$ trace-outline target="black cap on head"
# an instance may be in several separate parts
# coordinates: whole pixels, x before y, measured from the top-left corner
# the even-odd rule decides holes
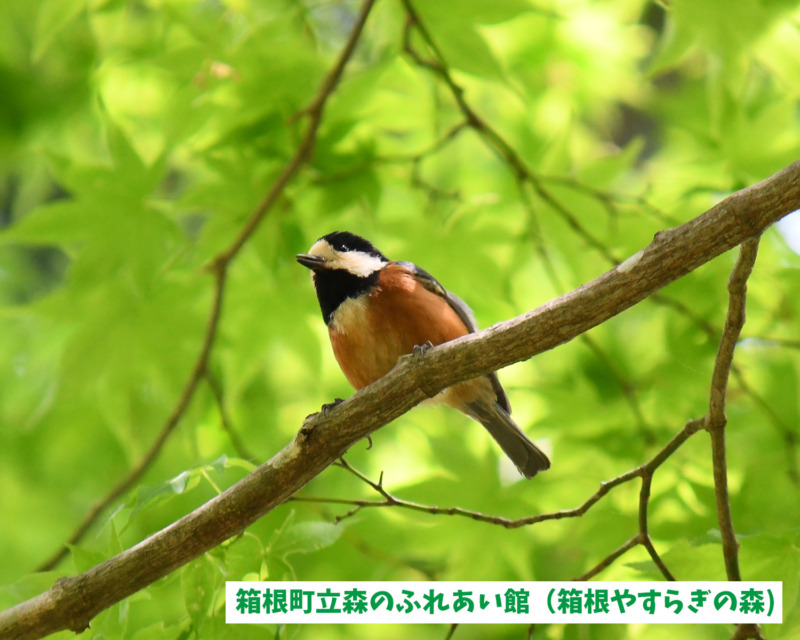
[[[320,238],[320,240],[325,240],[336,250],[341,252],[352,251],[359,251],[379,258],[388,262],[388,258],[384,255],[370,242],[362,237],[346,231],[334,231]]]

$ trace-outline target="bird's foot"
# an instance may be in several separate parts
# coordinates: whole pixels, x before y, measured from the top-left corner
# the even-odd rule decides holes
[[[427,341],[427,342],[421,345],[415,345],[413,348],[413,353],[415,356],[419,356],[423,355],[434,346],[431,341]]]
[[[333,402],[323,404],[321,408],[321,413],[326,414],[345,401],[341,398],[335,398]]]
[[[318,412],[315,412],[306,416],[306,420],[307,420],[321,413],[324,415],[326,414],[345,401],[340,398],[335,398],[333,402],[323,404]]]
[[[319,412],[312,413],[307,415],[299,432],[300,436],[307,440],[311,437],[313,430],[313,426],[306,424],[316,416],[322,414],[323,416],[345,401],[340,398],[335,398],[333,402],[323,404]]]

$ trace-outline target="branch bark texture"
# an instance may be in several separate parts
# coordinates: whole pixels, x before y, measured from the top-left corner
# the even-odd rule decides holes
[[[26,639],[41,637],[63,629],[84,630],[96,614],[162,577],[243,530],[272,509],[281,504],[342,455],[353,444],[446,387],[529,358],[571,340],[616,315],[717,256],[762,233],[771,224],[800,207],[800,160],[762,182],[733,194],[702,215],[682,225],[656,234],[652,242],[634,256],[587,284],[525,314],[415,356],[404,357],[390,373],[331,410],[310,416],[291,443],[237,484],[188,515],[130,549],[81,574],[59,580],[46,592],[0,614],[0,638]]]

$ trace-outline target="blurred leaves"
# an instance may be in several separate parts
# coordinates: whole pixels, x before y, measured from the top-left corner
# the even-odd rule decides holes
[[[591,279],[644,246],[658,230],[692,218],[735,190],[766,177],[795,159],[800,143],[800,18],[795,1],[540,1],[411,2],[438,52],[412,27],[410,45],[424,61],[446,65],[463,98],[526,163],[540,187],[520,189],[515,172],[468,122],[439,76],[404,53],[405,13],[403,2],[378,2],[355,56],[326,108],[313,155],[231,267],[210,368],[222,396],[202,381],[179,426],[141,482],[78,544],[58,574],[85,569],[167,525],[241,478],[251,465],[239,459],[231,429],[262,462],[290,441],[306,414],[351,391],[332,357],[307,273],[293,257],[334,228],[364,233],[391,257],[421,264],[473,307],[482,327],[518,315]],[[67,539],[84,514],[142,458],[172,409],[198,355],[213,285],[204,268],[237,234],[293,152],[307,125],[302,115],[353,23],[356,1],[44,0],[0,5],[0,502],[1,526],[0,607],[45,590],[56,576],[30,571]],[[402,499],[514,518],[577,507],[605,481],[649,460],[688,420],[704,414],[734,256],[723,256],[591,333],[591,343],[578,340],[500,373],[521,426],[552,453],[553,469],[530,483],[520,481],[480,427],[445,409],[417,409],[347,453],[349,462]],[[616,488],[584,516],[511,530],[461,518],[389,508],[364,509],[336,523],[352,506],[298,501],[275,509],[243,534],[96,618],[91,630],[107,637],[233,637],[222,616],[225,579],[383,580],[418,579],[571,579],[593,567],[637,531],[638,488],[631,484]],[[747,338],[738,347],[728,403],[729,481],[744,578],[784,581],[786,611],[797,610],[799,352],[797,348],[800,259],[774,229],[765,234],[749,288]],[[678,579],[721,579],[724,573],[715,509],[708,437],[693,436],[655,473],[649,517],[654,544]],[[338,467],[313,480],[304,494],[349,500],[377,498],[371,487]],[[600,574],[605,580],[657,577],[649,556],[637,548]],[[636,628],[580,629],[581,638],[637,638]],[[800,618],[791,613],[769,638],[797,635]],[[328,629],[330,637],[372,638],[370,628]],[[407,630],[386,628],[383,638],[407,638]],[[683,628],[685,637],[712,637],[712,632]],[[482,637],[480,630],[459,628],[455,637]],[[443,629],[425,628],[420,637],[443,638]],[[501,628],[494,637],[519,637],[519,629]],[[554,626],[541,637],[561,637]]]

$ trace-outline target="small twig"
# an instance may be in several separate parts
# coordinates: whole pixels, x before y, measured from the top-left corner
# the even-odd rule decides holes
[[[638,523],[639,529],[638,541],[645,547],[654,563],[660,571],[667,581],[675,581],[675,578],[666,566],[656,550],[649,533],[648,522],[648,510],[651,491],[652,479],[652,473],[646,470],[644,470],[641,476],[642,480],[640,490]]]
[[[616,217],[620,214],[618,203],[624,201],[640,207],[650,213],[652,217],[661,223],[673,226],[679,223],[675,218],[655,206],[645,196],[616,193],[591,186],[582,182],[573,176],[538,174],[539,179],[544,182],[560,184],[577,192],[586,194],[601,203],[610,216]]]
[[[613,360],[590,334],[582,334],[581,340],[605,367],[607,371],[617,384],[635,419],[640,432],[646,444],[653,444],[654,434],[651,426],[645,416],[634,385],[624,377]]]
[[[638,534],[637,534],[624,543],[614,551],[609,554],[589,571],[573,579],[573,581],[587,581],[599,574],[620,557],[640,544],[640,539]]]
[[[709,409],[706,425],[711,437],[716,505],[728,580],[741,580],[738,558],[738,544],[733,525],[727,481],[727,469],[725,439],[725,429],[727,421],[725,410],[727,390],[736,345],[746,318],[745,308],[747,280],[752,271],[757,255],[759,238],[747,239],[741,246],[738,259],[730,278],[728,288],[730,297],[727,315],[712,375]]]
[[[647,511],[649,500],[652,475],[657,468],[662,464],[690,437],[702,429],[705,423],[703,419],[694,419],[687,422],[683,429],[674,436],[666,446],[647,463],[636,470],[642,479],[642,486],[640,490],[638,528],[638,533],[613,551],[589,571],[574,579],[576,581],[588,580],[597,575],[630,550],[641,544],[645,547],[656,565],[667,580],[676,580],[673,576],[660,557],[650,539],[647,518]]]
[[[422,150],[412,154],[393,154],[381,155],[376,158],[379,162],[388,164],[395,163],[408,163],[415,164],[440,151],[452,142],[461,133],[467,128],[468,122],[460,122],[452,127],[440,138]]]
[[[251,462],[255,462],[257,458],[250,452],[242,439],[234,427],[226,410],[224,394],[221,383],[210,371],[206,371],[205,377],[211,392],[217,405],[218,410],[222,427],[230,439],[233,446],[239,456],[240,457]]]

